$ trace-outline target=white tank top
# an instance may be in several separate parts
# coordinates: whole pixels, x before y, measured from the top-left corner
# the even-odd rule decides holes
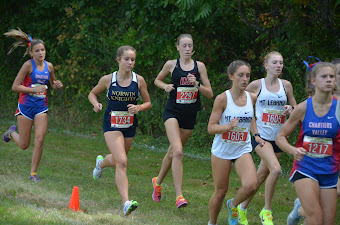
[[[281,127],[285,121],[286,117],[283,113],[285,110],[284,106],[287,105],[287,96],[281,79],[278,79],[280,88],[278,92],[269,92],[266,87],[264,77],[261,80],[261,89],[257,99],[255,108],[257,129],[261,137],[262,138],[269,141],[274,141]]]
[[[219,158],[226,159],[230,160],[238,158],[244,154],[252,151],[251,140],[250,134],[249,130],[252,119],[254,115],[254,111],[250,95],[246,90],[247,101],[246,106],[240,107],[235,104],[228,89],[225,93],[227,97],[227,106],[220,118],[219,123],[221,125],[229,124],[233,118],[239,118],[238,126],[229,131],[222,134],[215,134],[211,150],[212,154]]]

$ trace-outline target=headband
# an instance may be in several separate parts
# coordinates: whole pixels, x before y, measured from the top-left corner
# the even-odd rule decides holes
[[[304,59],[303,62],[306,66],[307,68],[307,72],[311,70],[312,70],[313,67],[321,62],[322,62],[319,58],[312,56],[308,56],[308,59],[315,59],[319,62],[317,62],[310,64],[309,63],[311,62],[306,62]]]

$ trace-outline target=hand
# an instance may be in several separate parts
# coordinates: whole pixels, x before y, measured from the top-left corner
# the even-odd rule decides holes
[[[239,119],[238,118],[234,118],[234,120],[233,118],[229,124],[231,128],[232,130],[233,128],[238,126]]]
[[[294,154],[294,158],[298,161],[301,161],[303,158],[305,154],[306,156],[306,151],[303,147],[300,147],[296,148],[296,150]]]
[[[258,146],[263,147],[265,143],[265,141],[259,136],[255,136],[255,141],[260,145]]]
[[[63,87],[63,85],[61,81],[59,80],[54,80],[53,83],[53,85],[55,89],[59,89]]]
[[[93,110],[96,112],[98,112],[102,110],[102,104],[100,103],[98,103],[94,105]]]
[[[40,86],[36,86],[34,90],[35,93],[44,93],[48,88],[48,86],[46,85],[38,85]]]
[[[169,93],[170,92],[175,89],[173,84],[169,84],[165,87],[165,91]]]
[[[290,115],[290,114],[293,110],[293,106],[289,105],[285,105],[284,107],[285,109],[284,114],[286,115]]]
[[[191,84],[191,85],[196,86],[197,79],[196,78],[194,75],[189,73],[187,76],[188,80]]]
[[[128,112],[132,114],[137,114],[139,112],[140,106],[138,105],[129,104],[128,106],[127,104],[128,110]]]

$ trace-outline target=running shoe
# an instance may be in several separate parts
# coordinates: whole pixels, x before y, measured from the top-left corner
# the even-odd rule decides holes
[[[17,130],[17,126],[14,125],[12,126],[5,132],[3,137],[5,142],[8,142],[13,139],[11,135],[12,132],[16,132]]]
[[[30,175],[30,178],[29,179],[35,182],[39,182],[40,180],[37,174],[37,173],[32,172]]]
[[[302,217],[298,215],[298,209],[301,205],[299,198],[296,198],[294,202],[294,207],[293,209],[287,218],[287,225],[297,225]]]
[[[226,207],[227,205],[228,215],[228,224],[231,225],[237,225],[238,223],[238,211],[237,207],[233,208],[230,207],[230,205],[233,199],[229,199],[227,202]]]
[[[102,174],[103,169],[101,168],[100,167],[100,162],[104,159],[102,155],[98,155],[96,159],[96,166],[93,171],[93,176],[94,180],[99,180],[99,179]]]
[[[187,206],[188,204],[188,203],[185,198],[181,195],[177,198],[176,203],[176,207],[179,208],[183,208]]]
[[[273,225],[272,219],[273,221],[272,212],[268,210],[262,209],[262,210],[259,215],[261,220],[261,223],[264,225]]]
[[[157,185],[156,183],[157,177],[154,177],[152,180],[153,187],[154,189],[152,197],[155,202],[160,202],[161,198],[162,190],[160,189],[162,189],[161,185]]]
[[[135,210],[136,209],[138,205],[137,201],[130,200],[132,201],[126,201],[124,205],[123,211],[125,216],[127,216],[131,214],[131,212]]]
[[[238,224],[247,225],[248,225],[247,216],[247,209],[244,210],[244,212],[241,208],[241,204],[240,203],[237,207],[238,211]]]

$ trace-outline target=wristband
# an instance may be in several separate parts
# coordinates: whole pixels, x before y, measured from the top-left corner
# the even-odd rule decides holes
[[[259,133],[255,133],[253,136],[255,139],[256,137],[257,136],[261,137]]]
[[[35,94],[35,88],[37,87],[34,87],[33,90],[33,94]]]
[[[200,87],[200,83],[199,81],[195,87],[196,88],[198,89]]]
[[[294,106],[290,106],[292,107],[292,110],[294,110]]]
[[[140,105],[137,105],[137,112],[139,112],[141,107]]]

